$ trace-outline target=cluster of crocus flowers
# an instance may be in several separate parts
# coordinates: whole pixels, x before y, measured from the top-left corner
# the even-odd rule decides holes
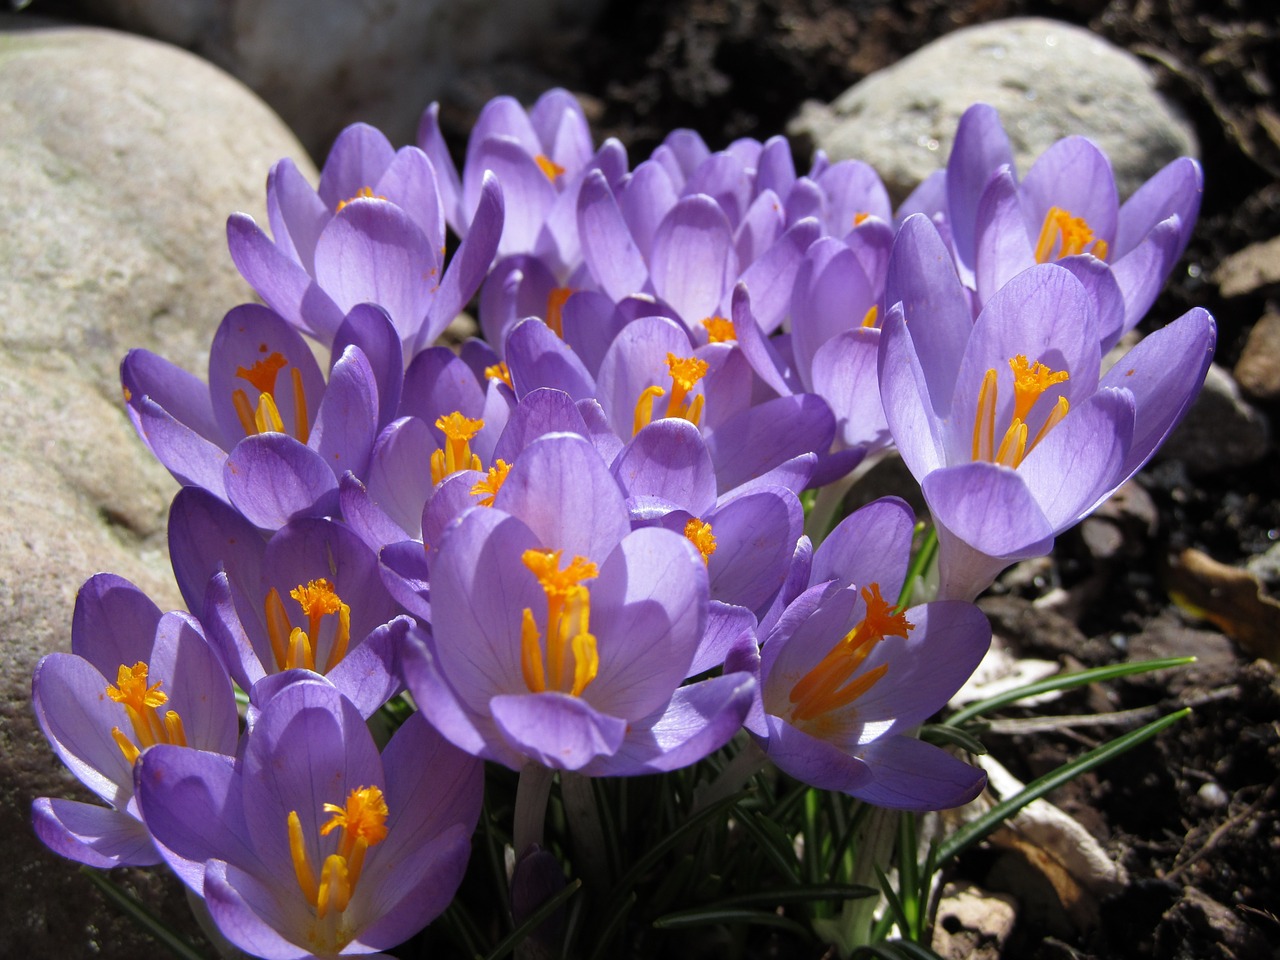
[[[53,850],[95,866],[168,862],[235,945],[264,958],[383,951],[443,911],[461,879],[480,802],[482,760],[532,775],[632,776],[697,764],[744,729],[787,775],[887,807],[933,810],[970,801],[985,781],[973,766],[914,735],[975,669],[991,633],[974,600],[1010,562],[1048,552],[1057,533],[1087,514],[1149,458],[1194,398],[1214,349],[1214,322],[1198,309],[1150,335],[1106,371],[1103,354],[1140,319],[1185,244],[1198,204],[1199,166],[1180,160],[1120,206],[1105,157],[1080,137],[1058,143],[1019,181],[998,118],[981,105],[965,115],[949,165],[894,214],[881,181],[865,163],[818,158],[800,174],[783,139],[737,141],[714,152],[692,131],[677,131],[634,167],[616,140],[596,148],[575,99],[553,90],[527,111],[506,97],[484,108],[458,171],[429,108],[414,145],[395,150],[377,130],[357,125],[339,136],[314,189],[287,160],[270,171],[268,232],[240,213],[227,224],[232,259],[264,302],[231,308],[213,339],[206,382],[144,350],[122,363],[123,399],[143,441],[183,485],[170,510],[169,555],[188,612],[161,613],[132,586],[103,575],[86,584],[77,607],[71,653],[42,660],[32,694],[41,724],[61,759],[109,806],[38,800],[35,827]],[[938,599],[903,596],[915,520],[901,499],[883,498],[849,516],[824,538],[806,535],[802,496],[895,447],[920,484],[939,540]],[[365,722],[406,690],[417,710],[379,754]],[[431,343],[474,297],[484,335],[454,351]],[[248,699],[241,730],[232,685]]]

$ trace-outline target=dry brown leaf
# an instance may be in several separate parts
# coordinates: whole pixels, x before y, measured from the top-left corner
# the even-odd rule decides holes
[[[1264,594],[1260,581],[1248,571],[1219,562],[1199,550],[1189,549],[1182,551],[1168,571],[1169,596],[1186,612],[1212,623],[1250,654],[1280,663],[1280,602]]]

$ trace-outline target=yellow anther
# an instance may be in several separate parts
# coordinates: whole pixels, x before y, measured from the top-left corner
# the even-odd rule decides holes
[[[873,304],[865,313],[861,325],[864,328],[875,328],[878,323],[878,305]]]
[[[736,342],[736,333],[732,321],[724,317],[714,316],[703,319],[701,323],[707,331],[709,343]]]
[[[446,439],[443,447],[431,455],[432,484],[438,484],[446,477],[462,470],[482,470],[480,458],[471,452],[470,442],[484,426],[484,420],[467,418],[459,410],[437,419],[434,425],[444,433]]]
[[[554,287],[548,295],[546,310],[546,325],[562,339],[564,338],[563,321],[563,308],[575,291],[568,287]]]
[[[873,583],[861,593],[867,607],[864,618],[830,650],[822,660],[793,686],[788,700],[794,705],[791,720],[797,723],[812,721],[849,705],[873,686],[888,671],[888,664],[882,664],[857,677],[855,675],[876,645],[887,636],[905,637],[914,626],[906,620],[904,613],[895,611],[894,607],[881,597],[878,583]]]
[[[854,214],[853,223],[854,227],[859,226],[871,217],[871,213],[861,211]]]
[[[292,624],[278,589],[271,587],[264,600],[264,619],[277,670],[305,669],[327,673],[342,660],[348,650],[350,635],[350,608],[337,593],[329,580],[320,578],[299,585],[290,591],[290,597],[297,602],[307,622],[306,630]],[[321,669],[318,660],[322,643],[323,619],[334,615],[337,621],[330,635],[327,657]]]
[[[537,154],[534,158],[536,164],[549,181],[554,183],[556,179],[564,173],[566,168],[554,162],[547,156],[543,154]]]
[[[655,385],[645,388],[638,398],[633,417],[633,435],[637,433],[651,422],[653,417],[653,404],[656,399],[665,396],[666,392],[663,388]]]
[[[500,361],[499,363],[485,367],[483,372],[486,379],[499,381],[514,389],[509,369],[505,361]]]
[[[699,551],[705,564],[715,552],[717,548],[716,539],[713,533],[711,525],[696,517],[689,520],[684,527],[684,536],[692,542]]]
[[[186,738],[180,715],[171,709],[162,718],[156,709],[169,701],[167,696],[160,688],[163,682],[148,684],[148,665],[139,660],[132,667],[122,664],[118,667],[116,684],[105,687],[106,696],[124,708],[135,737],[131,741],[119,727],[113,727],[111,736],[130,765],[136,760],[141,750],[158,743],[186,746]]]
[[[323,811],[332,815],[319,831],[321,837],[327,836],[335,830],[342,829],[337,851],[324,858],[318,879],[307,852],[306,841],[297,811],[291,811],[287,819],[290,853],[298,885],[307,901],[314,908],[316,919],[322,920],[331,913],[342,914],[348,907],[359,880],[367,848],[382,842],[387,836],[386,822],[389,812],[383,793],[377,786],[352,789],[343,805],[324,803]],[[327,932],[343,942],[343,931],[329,928]]]
[[[287,820],[290,852],[296,878],[305,898],[312,904],[316,904],[318,893],[318,886],[314,871],[309,861],[299,816],[296,810],[289,813]]]
[[[477,504],[488,507],[493,505],[497,494],[510,471],[510,466],[506,461],[499,459],[489,470],[486,478],[476,482],[469,491],[470,495],[481,497]]]
[[[697,357],[680,357],[672,353],[667,353],[668,372],[671,378],[671,387],[663,417],[670,418],[681,418],[698,425],[705,398],[700,393],[690,397],[689,393],[705,375],[708,369],[707,362]],[[653,400],[668,395],[666,390],[657,386],[651,386],[642,391],[635,408],[633,434],[637,432],[653,420]]]
[[[993,368],[985,372],[979,395],[975,419],[972,446],[972,459],[992,462],[1016,468],[1026,456],[1069,411],[1069,401],[1060,396],[1034,439],[1029,443],[1028,417],[1040,397],[1052,387],[1070,379],[1067,371],[1054,371],[1040,362],[1029,362],[1024,355],[1017,355],[1009,360],[1014,382],[1014,405],[1009,424],[996,446],[997,371]]]
[[[374,194],[372,188],[368,186],[364,186],[359,188],[355,195],[348,199],[339,201],[335,208],[335,213],[339,212],[343,209],[350,203],[360,199],[370,199],[387,200],[385,196]]]
[[[584,557],[575,556],[566,568],[560,568],[561,551],[527,550],[522,555],[521,560],[542,586],[547,600],[546,641],[545,659],[536,621],[530,607],[522,611],[521,638],[522,675],[530,692],[557,691],[579,697],[597,675],[599,664],[595,638],[589,631],[590,593],[582,581],[598,576],[598,566]]]
[[[1108,248],[1105,240],[1097,239],[1085,219],[1072,216],[1070,212],[1054,205],[1046,214],[1035,250],[1035,258],[1038,263],[1044,263],[1087,252],[1102,260],[1106,259]]]

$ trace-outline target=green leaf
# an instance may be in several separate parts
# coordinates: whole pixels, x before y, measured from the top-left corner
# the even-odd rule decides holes
[[[1042,694],[1133,675],[1195,663],[1195,657],[1176,657],[1119,664],[1059,675],[1014,689],[993,697],[968,705],[946,720],[942,726],[956,727],[975,717],[1026,698]]]
[[[104,872],[81,866],[80,871],[114,904],[181,960],[206,960],[203,956],[183,937],[167,925],[138,900],[111,880]]]
[[[810,932],[803,924],[774,912],[744,909],[724,908],[700,908],[665,915],[652,922],[655,928],[672,930],[714,924],[744,923],[782,928],[807,940],[812,938]]]
[[[542,904],[507,936],[496,945],[490,953],[486,955],[485,960],[498,960],[514,950],[543,922],[572,897],[582,886],[581,879],[575,879],[555,895]]]
[[[927,724],[920,729],[920,740],[939,746],[955,746],[973,755],[984,755],[988,752],[984,745],[968,730],[962,729],[944,724]]]
[[[952,833],[939,844],[936,863],[943,865],[968,847],[982,839],[1006,818],[1016,813],[1032,801],[1043,796],[1081,774],[1094,769],[1152,738],[1190,713],[1190,708],[1184,708],[1091,750],[1072,761],[1031,782],[1025,789],[995,805],[991,810]]]
[[[859,947],[853,954],[851,960],[865,960],[865,958],[879,958],[879,960],[943,960],[936,953],[924,945],[909,941],[897,940]]]
[[[738,821],[743,828],[755,841],[766,857],[780,873],[797,885],[802,882],[796,867],[794,850],[788,837],[776,823],[769,817],[738,807]]]

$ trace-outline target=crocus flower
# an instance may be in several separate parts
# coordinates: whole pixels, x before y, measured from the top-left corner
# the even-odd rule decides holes
[[[408,718],[380,755],[360,712],[331,686],[305,681],[288,685],[265,703],[245,742],[242,761],[202,751],[156,748],[146,754],[136,774],[139,805],[166,858],[185,883],[206,901],[211,918],[228,940],[254,956],[273,960],[375,953],[402,943],[445,909],[462,879],[481,802],[482,765],[441,739],[420,714]]]
[[[210,351],[208,385],[164,359],[143,350],[131,350],[120,367],[124,394],[135,428],[152,451],[181,483],[203,487],[231,504],[264,529],[276,529],[294,515],[330,513],[336,507],[338,478],[348,471],[364,474],[385,406],[392,408],[399,398],[402,374],[398,339],[384,313],[369,305],[357,306],[337,329],[333,361],[327,381],[304,339],[272,310],[248,303],[230,310],[216,332]]]
[[[725,669],[754,665],[760,674],[760,699],[745,725],[770,758],[781,770],[817,788],[841,791],[877,805],[914,810],[942,809],[972,801],[986,781],[983,772],[912,736],[915,728],[943,706],[974,670],[989,646],[991,630],[983,614],[973,604],[942,600],[899,610],[894,605],[909,562],[912,517],[902,501],[879,501],[851,515],[827,538],[832,547],[815,563],[815,576],[841,573],[809,588],[791,603],[766,636],[757,659],[754,646],[745,644],[732,650]]]
[[[1114,323],[1106,323],[1100,331],[1104,351],[1144,316],[1187,244],[1199,210],[1203,179],[1199,163],[1186,157],[1170,162],[1121,205],[1109,160],[1094,143],[1080,136],[1062,138],[1046,150],[1019,181],[1013,162],[1012,149],[994,108],[978,103],[963,114],[945,173],[945,215],[962,277],[975,288],[979,305],[985,304],[1012,275],[1035,264],[1086,256],[1106,263],[1123,295],[1123,307]],[[909,199],[907,209],[919,208]]]
[[[669,770],[692,763],[723,744],[740,725],[751,696],[751,679],[737,672],[681,687],[694,664],[707,618],[707,572],[701,555],[685,536],[656,527],[632,531],[622,493],[588,440],[573,435],[549,435],[531,443],[516,460],[490,508],[472,508],[450,527],[431,565],[432,637],[426,644],[410,645],[405,654],[406,679],[421,709],[445,736],[467,752],[520,769],[528,762],[593,775],[628,775]]]
[[[268,181],[268,208],[273,239],[245,214],[232,214],[227,223],[228,242],[235,265],[268,305],[291,324],[328,345],[346,314],[359,303],[376,303],[389,314],[409,354],[433,341],[473,296],[491,265],[503,227],[502,189],[491,175],[478,184],[470,232],[445,269],[444,213],[435,169],[425,153],[413,146],[395,152],[379,131],[357,124],[340,134],[325,164],[318,191],[311,187],[288,159],[274,166]]]
[[[918,297],[891,310],[883,328],[879,366],[882,399],[889,425],[906,465],[921,484],[939,534],[940,596],[972,600],[1011,562],[1049,552],[1055,535],[1087,515],[1148,460],[1189,406],[1203,382],[1217,338],[1213,318],[1198,308],[1148,336],[1101,376],[1097,303],[1115,292],[1106,282],[1089,289],[1074,273],[1056,264],[1037,265],[1017,275],[996,293],[971,325],[964,310],[927,308],[959,284],[951,265],[927,254],[941,243],[925,218],[912,217],[902,229],[894,255],[906,269],[917,270]],[[1097,264],[1091,276],[1107,278]]]
[[[140,755],[159,743],[234,754],[239,726],[231,683],[196,621],[183,612],[162,613],[142,591],[121,577],[100,573],[86,582],[77,595],[72,625],[72,653],[47,654],[37,665],[32,686],[33,706],[42,730],[65,765],[110,807],[63,799],[38,798],[32,807],[36,832],[51,849],[65,857],[100,868],[159,863],[160,857],[138,816],[133,787],[133,767]]]

